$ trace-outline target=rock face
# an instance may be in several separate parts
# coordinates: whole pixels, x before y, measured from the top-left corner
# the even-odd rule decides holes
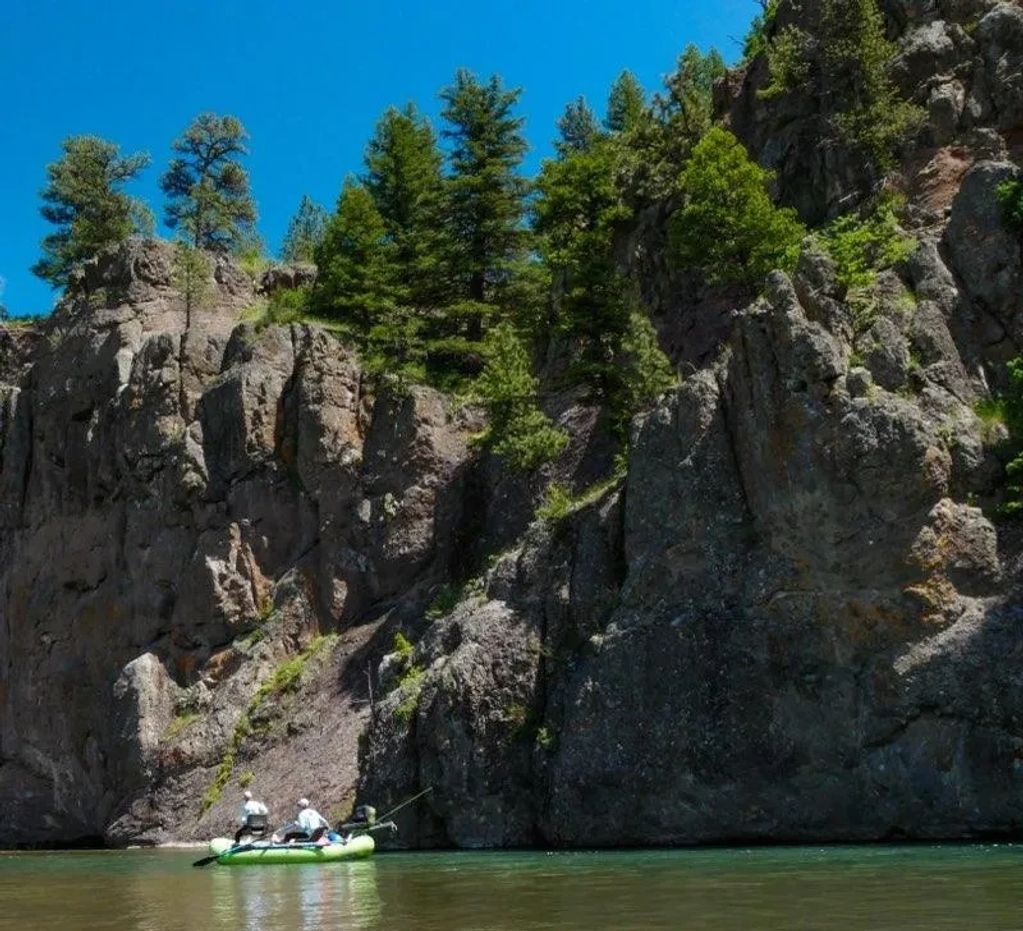
[[[609,470],[599,414],[566,395],[553,412],[576,440],[552,470],[526,482],[472,447],[479,420],[430,388],[383,391],[328,332],[306,325],[260,328],[239,321],[258,293],[309,282],[311,269],[285,269],[256,284],[227,260],[214,263],[207,304],[189,310],[173,285],[173,250],[156,242],[133,242],[86,267],[53,317],[32,333],[0,332],[0,810],[0,844],[102,839],[118,844],[207,837],[228,829],[242,785],[250,784],[277,809],[307,794],[333,818],[358,798],[385,808],[429,785],[433,793],[399,815],[403,845],[666,844],[712,841],[976,837],[1019,832],[1023,819],[1023,642],[1019,531],[991,521],[1003,466],[974,405],[1005,383],[1005,361],[1023,352],[1020,237],[1003,224],[994,193],[1018,172],[1023,16],[1017,3],[890,1],[886,11],[901,50],[893,74],[929,115],[892,182],[907,192],[918,248],[902,266],[881,275],[869,305],[843,292],[829,258],[807,249],[794,275],[773,274],[757,301],[701,293],[665,260],[667,207],[651,208],[621,246],[685,380],[635,424],[627,475],[594,488],[562,519],[532,517],[545,482],[555,477],[582,491]],[[854,153],[821,142],[826,118],[813,98],[761,101],[764,63],[759,61],[721,87],[723,113],[809,222],[855,204],[876,181]],[[815,13],[782,5],[781,24]]]
[[[447,501],[457,499],[469,428],[452,417],[447,400],[424,388],[398,398],[369,393],[356,361],[326,333],[303,326],[258,332],[237,318],[253,297],[253,285],[230,264],[215,265],[212,299],[186,330],[184,302],[171,286],[173,252],[167,245],[135,242],[89,266],[47,326],[49,336],[4,371],[12,383],[0,388],[2,520],[0,534],[0,802],[14,817],[2,819],[0,842],[65,840],[94,835],[134,841],[209,834],[208,819],[196,820],[200,800],[231,745],[243,713],[280,664],[318,635],[338,632],[373,606],[447,571],[457,515]],[[337,727],[352,729],[346,774],[322,790],[350,794],[365,681],[347,689],[330,686],[344,710]],[[360,637],[350,634],[332,649],[325,678]],[[314,793],[305,773],[286,797]],[[270,726],[262,736],[261,756],[272,751],[275,737]],[[37,824],[38,811],[52,812],[46,825]],[[172,807],[190,794],[187,813]],[[272,771],[260,773],[265,783],[280,777]]]

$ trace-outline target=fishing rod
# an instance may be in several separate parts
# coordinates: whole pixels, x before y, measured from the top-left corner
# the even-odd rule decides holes
[[[380,817],[379,821],[385,821],[398,812],[433,790],[432,784],[425,789],[389,811]]]
[[[339,826],[339,831],[357,833],[370,833],[381,830],[388,829],[397,834],[398,829],[394,822],[390,819],[397,813],[433,790],[432,784],[424,790],[409,798],[380,817],[373,816],[373,823],[368,823],[364,821],[356,821],[343,824]]]

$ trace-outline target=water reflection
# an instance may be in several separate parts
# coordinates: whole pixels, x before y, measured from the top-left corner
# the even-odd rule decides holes
[[[262,867],[243,867],[221,868],[213,871],[209,885],[212,896],[213,921],[210,926],[217,931],[222,927],[247,931],[264,931],[269,928],[292,928],[310,931],[341,927],[355,931],[367,931],[378,926],[381,910],[374,860],[360,862]]]

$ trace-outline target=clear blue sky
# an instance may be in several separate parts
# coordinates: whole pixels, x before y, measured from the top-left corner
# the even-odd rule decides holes
[[[484,76],[497,71],[509,85],[523,87],[522,109],[531,146],[529,172],[549,151],[555,121],[568,101],[581,93],[602,113],[609,84],[624,67],[634,70],[649,91],[658,85],[686,43],[718,47],[731,62],[738,54],[738,44],[758,6],[755,0],[517,0],[362,0],[296,0],[290,3],[249,0],[0,0],[0,274],[6,283],[2,300],[13,314],[45,312],[52,306],[55,292],[28,272],[47,226],[37,212],[45,165],[57,158],[61,139],[72,134],[96,134],[118,143],[124,152],[149,151],[154,162],[133,189],[161,215],[162,201],[157,182],[169,159],[169,145],[196,113],[204,110],[239,115],[251,135],[248,165],[260,215],[259,230],[274,255],[303,192],[332,209],[345,173],[361,170],[362,150],[385,106],[413,101],[435,118],[438,91],[462,65]]]

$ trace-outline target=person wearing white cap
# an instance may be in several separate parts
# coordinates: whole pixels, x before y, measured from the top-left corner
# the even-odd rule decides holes
[[[325,817],[309,804],[309,798],[299,798],[299,826],[308,836],[310,840],[318,840],[325,830],[331,826]]]
[[[265,832],[269,812],[267,806],[253,797],[253,793],[246,789],[243,794],[243,802],[239,809],[238,820],[240,826],[235,836],[236,844],[240,842],[241,836],[247,833],[261,833]]]

